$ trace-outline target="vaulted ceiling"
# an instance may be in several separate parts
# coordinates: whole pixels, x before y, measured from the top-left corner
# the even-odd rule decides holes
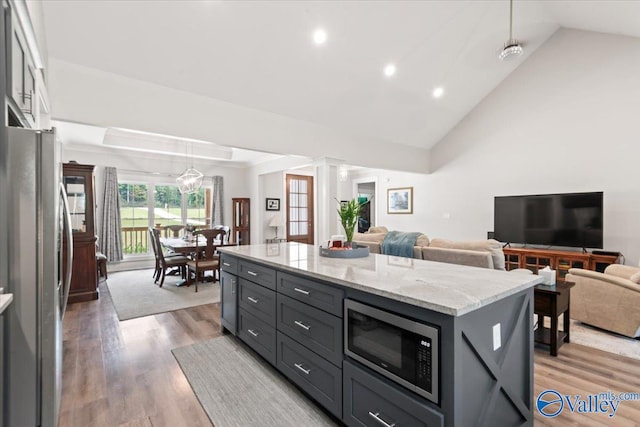
[[[525,54],[514,61],[502,62],[497,56],[508,36],[509,22],[509,1],[260,1],[44,1],[45,24],[49,55],[61,60],[255,109],[325,126],[332,129],[427,149],[435,144],[560,27],[565,27],[640,37],[640,1],[514,1],[514,37],[523,42]],[[327,42],[319,47],[313,43],[312,32],[319,27],[325,28],[328,36]],[[387,63],[395,63],[398,73],[387,79],[382,70]],[[444,95],[438,100],[431,95],[435,87],[444,88]]]

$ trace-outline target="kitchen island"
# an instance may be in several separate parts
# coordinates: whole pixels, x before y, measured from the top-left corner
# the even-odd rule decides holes
[[[348,425],[433,425],[448,426],[487,425],[533,425],[533,286],[543,280],[538,276],[374,254],[358,259],[321,258],[318,247],[294,243],[282,243],[221,248],[222,326],[245,342],[327,410]],[[423,324],[436,331],[428,366],[429,386],[419,390],[408,382],[386,373],[380,366],[367,366],[356,356],[346,355],[351,327],[345,301],[372,308],[408,322]],[[383,342],[374,345],[391,348],[391,344]]]

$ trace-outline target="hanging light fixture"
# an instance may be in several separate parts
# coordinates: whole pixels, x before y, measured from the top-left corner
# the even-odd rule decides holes
[[[342,183],[343,182],[347,181],[348,177],[348,168],[346,164],[340,164],[338,167],[338,173],[339,179]]]
[[[192,147],[191,160],[191,166],[186,169],[176,180],[180,192],[187,194],[193,193],[199,190],[202,185],[204,175],[199,171],[193,167],[193,149]]]
[[[512,35],[513,9],[513,0],[510,0],[510,11],[509,34],[509,38],[505,44],[499,56],[500,60],[510,60],[515,58],[519,56],[523,53],[523,49],[518,40],[514,39]]]

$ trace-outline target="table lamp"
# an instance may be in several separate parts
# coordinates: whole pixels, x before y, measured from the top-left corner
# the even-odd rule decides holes
[[[281,224],[281,219],[279,215],[274,215],[270,220],[268,225],[271,227],[275,228],[275,237],[273,238],[277,239],[278,238],[277,234],[278,230],[278,228]]]

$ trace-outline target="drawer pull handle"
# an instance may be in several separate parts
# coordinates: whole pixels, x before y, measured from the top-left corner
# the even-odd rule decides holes
[[[294,362],[294,366],[301,371],[306,375],[309,375],[310,373],[310,369],[306,369],[301,365],[303,364],[295,363]]]
[[[254,298],[250,296],[248,296],[247,299],[251,302],[255,304],[256,304],[260,301],[259,300]]]
[[[374,413],[369,411],[369,415],[381,424],[386,427],[394,427],[395,425],[395,423],[390,424],[385,421],[380,417],[380,413],[378,412]]]
[[[254,276],[258,276],[258,274],[250,270],[249,270],[246,272],[250,275],[256,277]]]
[[[247,332],[253,336],[256,337],[258,337],[259,333],[254,331],[250,329],[248,329]]]
[[[310,330],[311,326],[306,325],[300,321],[299,320],[295,320],[294,323],[300,327],[308,331]]]
[[[232,265],[230,263],[224,262],[223,261],[223,265],[227,267],[229,267]]]
[[[311,293],[308,291],[303,289],[297,288],[299,287],[294,287],[294,290],[305,295],[309,295]]]

